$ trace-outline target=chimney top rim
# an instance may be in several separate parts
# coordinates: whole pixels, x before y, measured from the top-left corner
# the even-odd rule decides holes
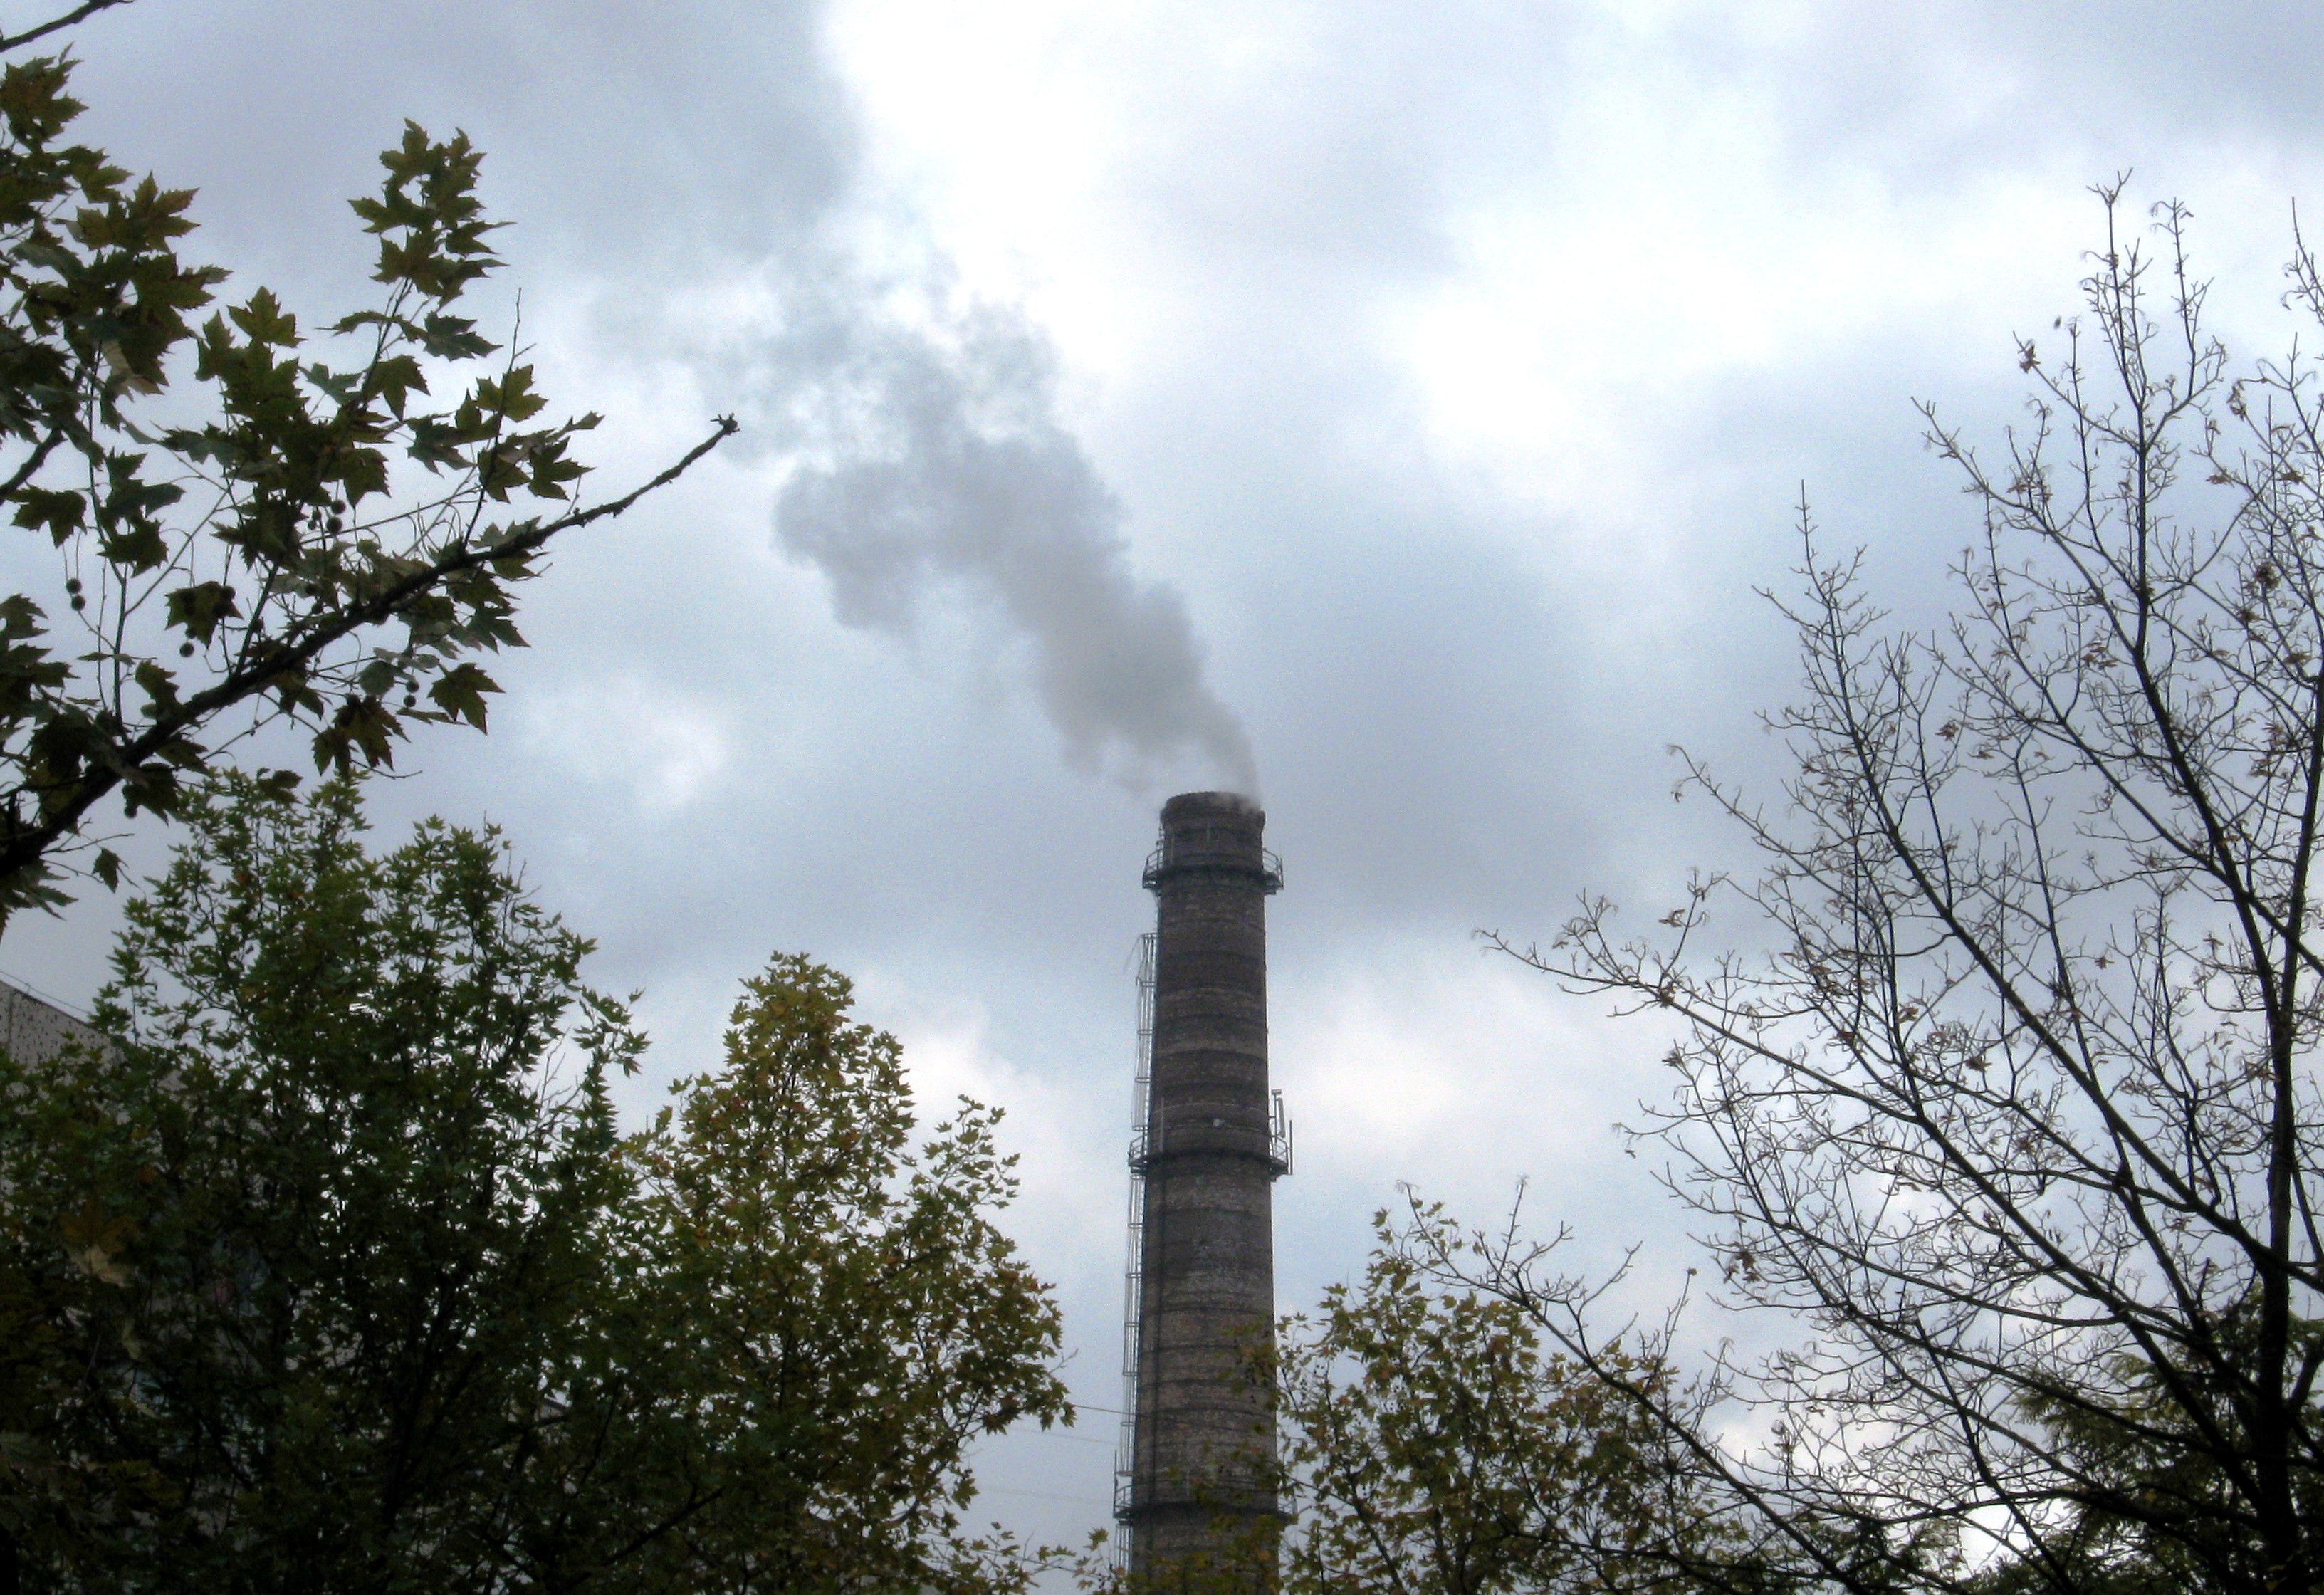
[[[1226,790],[1201,790],[1183,793],[1172,797],[1163,805],[1162,815],[1165,819],[1193,813],[1209,813],[1216,815],[1263,818],[1263,813],[1255,799],[1246,795]]]

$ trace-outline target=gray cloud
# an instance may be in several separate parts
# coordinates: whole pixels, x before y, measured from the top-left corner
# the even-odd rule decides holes
[[[1123,507],[1055,412],[1054,355],[1021,318],[984,309],[963,318],[950,340],[890,327],[837,385],[849,426],[839,458],[802,468],[784,488],[775,516],[780,544],[828,577],[836,616],[845,623],[911,638],[934,595],[954,590],[991,606],[1030,647],[1038,697],[1077,768],[1107,770],[1138,790],[1182,776],[1255,794],[1258,776],[1247,732],[1205,681],[1204,658],[1183,598],[1172,587],[1138,578],[1122,530]]]
[[[1471,926],[1547,931],[1585,886],[1652,916],[1689,861],[1739,864],[1695,805],[1672,806],[1663,743],[1682,740],[1766,792],[1780,752],[1749,717],[1793,688],[1786,637],[1750,588],[1786,586],[1788,506],[1804,476],[1836,540],[1869,540],[1884,597],[1915,624],[1935,613],[1965,507],[1917,441],[1913,394],[1982,428],[2016,414],[2009,336],[2070,307],[2090,213],[2080,184],[2127,164],[2201,207],[2207,258],[2258,240],[2242,281],[2271,293],[2286,198],[2324,171],[2309,10],[2293,5],[1636,6],[1222,1],[1084,8],[1051,39],[1038,7],[914,5],[907,0],[700,0],[652,12],[597,0],[140,3],[85,32],[92,134],[129,164],[202,188],[200,253],[282,289],[309,319],[343,312],[369,265],[344,207],[404,115],[474,134],[551,393],[609,417],[589,449],[610,491],[657,468],[714,410],[740,410],[746,434],[681,491],[563,550],[525,609],[534,649],[502,661],[493,736],[429,738],[378,796],[384,825],[425,810],[503,821],[549,901],[601,942],[600,981],[647,989],[659,1076],[709,1061],[733,983],[772,947],[807,948],[863,978],[866,1017],[902,1031],[935,1098],[957,1086],[1010,1104],[1028,1191],[1010,1222],[1065,1297],[1080,1394],[1112,1403],[1130,1010],[1123,954],[1152,911],[1136,880],[1154,817],[1148,799],[1065,767],[1059,739],[1110,769],[1199,757],[1232,702],[1266,751],[1271,833],[1293,879],[1270,908],[1276,1067],[1300,1121],[1301,1170],[1278,1190],[1284,1305],[1360,1261],[1366,1214],[1406,1177],[1480,1214],[1531,1171],[1542,1220],[1678,1257],[1686,1244],[1601,1128],[1658,1083],[1654,1041],[1472,952]],[[1036,298],[1050,283],[1064,404],[1031,317],[894,316],[880,247],[958,253],[924,161],[1015,117],[1036,131],[978,169],[1015,201]],[[1073,1539],[1107,1515],[1102,1425],[1011,1439],[980,1506],[1044,1538]],[[106,902],[12,930],[3,963],[72,998],[97,983]],[[878,86],[881,62],[919,51],[921,80],[959,88],[954,125],[897,134],[915,89]],[[1472,400],[1446,415],[1422,361],[1464,337]],[[1498,271],[1518,286],[1451,332],[1428,317]],[[1002,42],[982,61],[926,42],[945,28]],[[982,691],[996,636],[1029,689]],[[1788,282],[1831,299],[1780,318]],[[1527,332],[1528,296],[1560,314],[1553,334]],[[1920,287],[1881,282],[1930,254]]]
[[[699,0],[647,10],[606,0],[478,5],[457,0],[337,0],[329,6],[287,6],[279,0],[212,0],[195,7],[142,1],[94,19],[76,34],[88,131],[125,163],[200,190],[201,243],[255,281],[314,276],[338,283],[370,246],[346,221],[344,198],[377,182],[374,155],[410,116],[442,135],[462,127],[486,151],[485,197],[496,214],[517,223],[500,241],[514,263],[576,274],[654,270],[664,287],[721,258],[752,257],[816,225],[850,197],[859,167],[857,117],[825,49],[825,0]]]

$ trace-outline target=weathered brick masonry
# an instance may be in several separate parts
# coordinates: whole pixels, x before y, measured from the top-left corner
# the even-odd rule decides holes
[[[1136,1397],[1129,1497],[1122,1506],[1133,1572],[1151,1573],[1185,1557],[1270,1545],[1277,1524],[1274,1422],[1262,1388],[1250,1377],[1246,1355],[1267,1336],[1274,1314],[1270,1184],[1287,1168],[1287,1145],[1271,1111],[1268,1054],[1265,903],[1282,883],[1279,869],[1261,845],[1265,815],[1246,798],[1206,791],[1174,797],[1162,809],[1162,837],[1144,879],[1157,899],[1150,1095],[1139,1167],[1144,1185]]]

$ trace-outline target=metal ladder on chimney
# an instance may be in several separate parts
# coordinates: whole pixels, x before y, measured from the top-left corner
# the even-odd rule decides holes
[[[1137,980],[1137,1030],[1131,1139],[1129,1152],[1130,1178],[1123,1315],[1122,1403],[1115,1461],[1114,1502],[1116,1518],[1122,1521],[1132,1505],[1139,1359],[1144,1215],[1145,1170],[1148,1150],[1154,1011],[1156,934],[1150,931],[1139,937]],[[1117,1570],[1126,1569],[1130,1541],[1125,1528],[1114,1540],[1113,1559]]]

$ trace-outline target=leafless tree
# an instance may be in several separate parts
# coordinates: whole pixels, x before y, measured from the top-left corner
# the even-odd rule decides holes
[[[1781,605],[1802,642],[1803,696],[1772,720],[1792,755],[1784,805],[1766,807],[1685,755],[1685,779],[1743,826],[1765,860],[1757,880],[1702,875],[1647,940],[1617,930],[1611,904],[1591,899],[1547,948],[1491,940],[1568,985],[1677,1022],[1675,1097],[1640,1129],[1673,1148],[1670,1186],[1702,1222],[1733,1303],[1796,1314],[1803,1329],[1786,1351],[1723,1371],[1756,1423],[1670,1412],[1700,1466],[1785,1544],[1811,1581],[1852,1589],[2309,1590],[2324,1585],[2324,1420],[2314,1388],[2324,1354],[2324,1167],[2316,1060],[2324,975],[2316,871],[2324,759],[2324,396],[2301,352],[2240,369],[2205,326],[2206,285],[2190,273],[2183,207],[2156,207],[2150,232],[2125,223],[2116,183],[2079,317],[2017,349],[2033,385],[2026,419],[1984,450],[1925,405],[1929,442],[1960,470],[1984,526],[1956,567],[1960,599],[1947,627],[1904,635],[1862,594],[1856,560],[1827,558],[1803,512],[1804,597]],[[1571,1353],[1596,1356],[1585,1287],[1551,1275],[1540,1249],[1502,1243],[1446,1261],[1525,1303]],[[2324,274],[2302,242],[2288,267],[2287,309],[2324,327]],[[1702,953],[1739,909],[1760,952]]]

